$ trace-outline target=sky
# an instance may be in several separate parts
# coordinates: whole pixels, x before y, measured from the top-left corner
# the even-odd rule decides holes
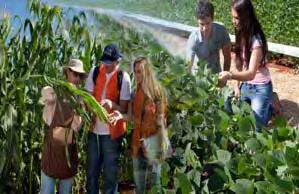
[[[19,15],[22,19],[27,17],[29,16],[29,12],[26,6],[27,6],[27,1],[25,0],[0,0],[0,18],[2,19],[4,13],[8,13],[10,16]],[[54,3],[54,0],[42,0],[42,2]]]

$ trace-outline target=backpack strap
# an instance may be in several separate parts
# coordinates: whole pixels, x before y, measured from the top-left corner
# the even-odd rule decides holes
[[[100,72],[99,73],[100,69],[99,66],[96,66],[94,69],[93,74],[93,78],[92,76],[94,85],[96,85],[96,83],[98,76]]]
[[[120,91],[121,89],[123,77],[123,72],[122,70],[118,70],[117,75],[117,82],[118,80],[117,86],[118,84],[118,90]],[[93,75],[93,82],[95,86],[99,73],[100,75],[100,68],[101,67],[97,66],[94,68]]]
[[[118,84],[117,82],[118,86],[118,90],[121,91],[122,82],[123,78],[123,71],[122,70],[118,70],[117,74],[117,78]]]

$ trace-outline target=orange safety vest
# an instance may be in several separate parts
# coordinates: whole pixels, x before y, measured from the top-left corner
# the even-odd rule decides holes
[[[118,82],[117,78],[118,66],[116,66],[113,72],[112,76],[108,82],[106,89],[106,97],[104,98],[108,99],[117,104],[119,103],[120,92],[118,88]],[[103,64],[100,67],[100,73],[98,77],[97,78],[96,83],[93,94],[95,98],[99,103],[101,100],[102,93],[106,82],[106,72]],[[110,134],[112,139],[115,139],[122,136],[125,133],[126,129],[126,122],[123,120],[119,120],[115,126],[109,124]]]

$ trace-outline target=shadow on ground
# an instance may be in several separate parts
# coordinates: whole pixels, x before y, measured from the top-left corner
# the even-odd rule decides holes
[[[286,100],[287,99],[282,99],[280,102],[282,106],[283,115],[290,125],[295,127],[299,127],[299,108],[298,104],[292,101]]]

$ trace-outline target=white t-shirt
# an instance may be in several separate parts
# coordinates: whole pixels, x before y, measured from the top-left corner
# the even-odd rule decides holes
[[[129,102],[131,95],[131,84],[130,77],[127,72],[123,72],[123,77],[121,89],[120,94],[120,100],[128,100]],[[109,135],[110,133],[109,127],[106,123],[100,122],[98,118],[96,120],[95,128],[93,132],[100,135]],[[88,92],[93,93],[95,85],[93,81],[93,74],[95,67],[93,67],[89,73],[85,84],[85,88]],[[104,86],[103,92],[101,98],[102,100],[106,98],[106,88],[109,81],[112,76],[113,71],[112,73],[106,74],[106,82]]]

